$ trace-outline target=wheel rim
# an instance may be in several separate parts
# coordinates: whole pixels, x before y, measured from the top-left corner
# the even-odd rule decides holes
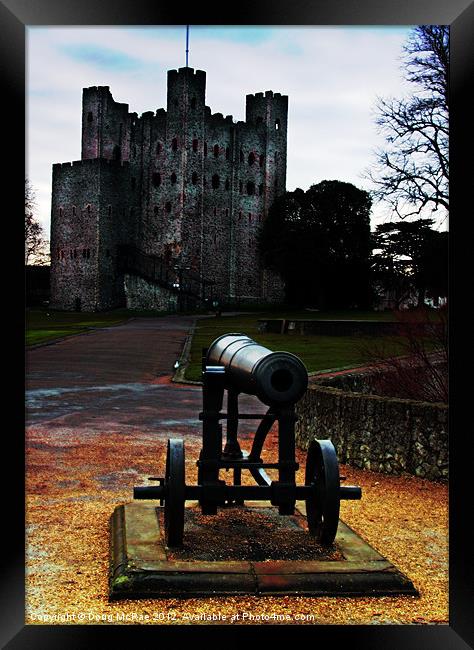
[[[169,439],[167,450],[165,478],[166,493],[164,514],[166,546],[171,547],[182,545],[184,528],[185,484],[185,469],[184,446],[183,440],[179,439]]]
[[[314,486],[314,494],[306,500],[307,521],[310,534],[316,537],[322,545],[332,545],[336,536],[339,518],[340,502],[340,487],[339,470],[336,452],[334,446],[330,440],[313,440],[308,449],[306,468],[305,484]]]

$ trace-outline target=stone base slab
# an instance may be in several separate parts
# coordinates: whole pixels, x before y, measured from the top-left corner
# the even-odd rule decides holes
[[[110,599],[197,597],[249,595],[340,596],[354,596],[419,595],[411,581],[340,520],[335,543],[340,559],[324,559],[324,555],[302,560],[274,559],[265,561],[241,560],[210,561],[169,559],[172,553],[166,548],[160,523],[160,507],[150,503],[134,502],[116,507],[111,519]],[[304,502],[297,502],[297,513],[305,516]],[[252,502],[246,502],[246,508],[252,507]],[[188,508],[196,504],[187,503]]]

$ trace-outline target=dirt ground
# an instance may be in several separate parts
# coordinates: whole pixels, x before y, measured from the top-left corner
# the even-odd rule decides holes
[[[160,319],[142,319],[29,351],[27,361],[27,432],[26,436],[27,492],[26,624],[256,624],[444,624],[448,623],[448,486],[408,476],[396,477],[340,466],[349,483],[362,486],[363,500],[341,502],[341,519],[412,580],[421,597],[312,598],[308,597],[245,597],[150,600],[108,602],[109,544],[109,518],[117,505],[131,501],[133,486],[145,484],[147,476],[160,476],[164,470],[167,437],[184,437],[186,448],[186,482],[196,483],[196,462],[201,445],[201,431],[197,416],[202,404],[200,387],[173,385],[169,379],[173,363],[179,356],[190,321],[172,317]],[[298,483],[304,483],[305,452],[298,452]],[[275,433],[269,439],[264,458],[275,460]],[[252,424],[246,423],[241,438],[243,448],[249,448]],[[246,408],[262,411],[256,399],[245,397]]]

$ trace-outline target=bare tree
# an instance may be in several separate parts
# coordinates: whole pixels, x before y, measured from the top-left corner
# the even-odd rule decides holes
[[[375,187],[373,194],[374,199],[386,201],[391,207],[394,215],[401,219],[420,214],[426,208],[449,211],[449,168],[448,149],[449,123],[448,119],[449,103],[448,85],[449,81],[449,27],[441,25],[420,25],[413,30],[404,48],[403,59],[406,67],[405,78],[414,85],[413,95],[408,99],[378,98],[376,123],[379,131],[385,136],[386,146],[376,152],[376,159],[373,167],[365,172],[365,177],[371,180]]]
[[[36,205],[35,198],[35,194],[30,182],[25,178],[25,265],[33,264],[40,265],[46,265],[49,261],[49,242],[44,238],[44,234],[42,226],[37,220],[35,216]]]

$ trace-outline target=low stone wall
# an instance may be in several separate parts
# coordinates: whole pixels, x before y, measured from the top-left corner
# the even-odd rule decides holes
[[[346,319],[348,320],[302,319],[258,319],[258,331],[271,333],[328,336],[394,336],[399,335],[407,325],[396,321],[359,320]],[[426,331],[430,332],[440,326],[435,323],[428,324],[422,322],[409,324],[411,331],[422,336]]]
[[[331,439],[336,449],[340,462],[358,467],[397,475],[404,472],[432,480],[448,479],[448,405],[436,404],[349,392],[327,386],[315,384],[309,386],[305,395],[297,405],[296,441],[299,447],[306,449],[311,439]]]

